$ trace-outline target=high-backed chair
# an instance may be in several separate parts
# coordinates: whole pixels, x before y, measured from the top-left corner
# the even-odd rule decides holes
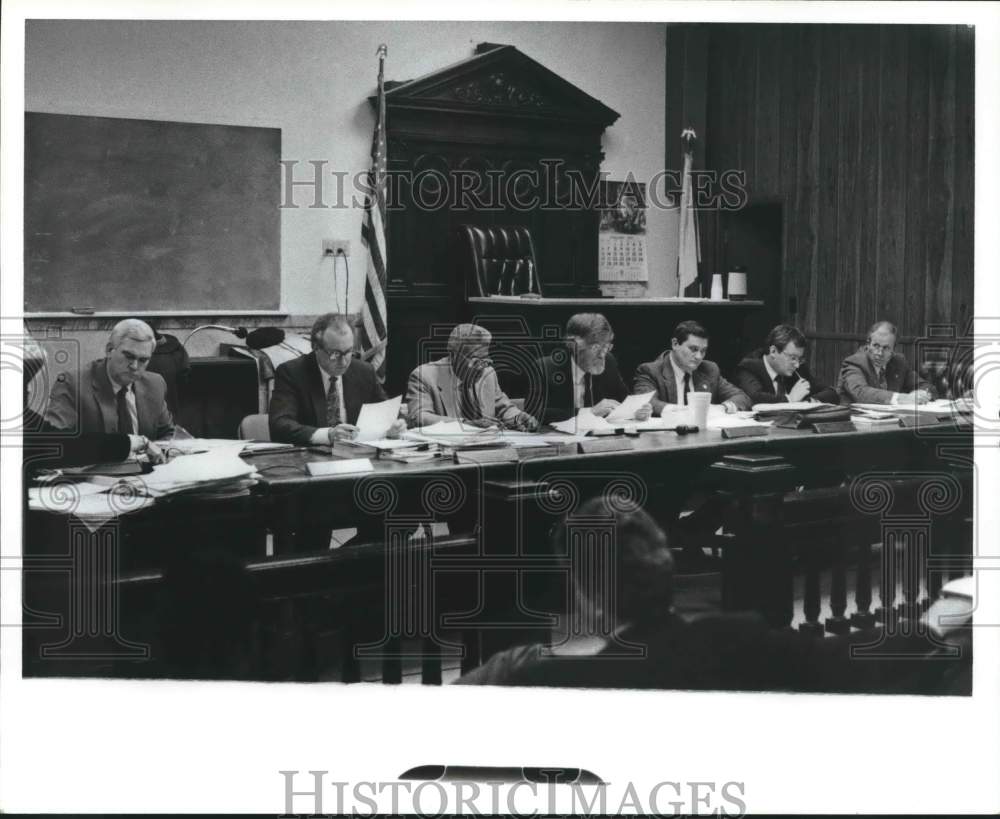
[[[472,225],[460,225],[458,247],[459,261],[466,283],[466,291],[468,296],[521,295],[543,296],[543,292],[539,274],[533,242],[528,228],[524,226],[499,226],[483,227]]]

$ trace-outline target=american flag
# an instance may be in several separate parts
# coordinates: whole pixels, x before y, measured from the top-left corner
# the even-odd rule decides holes
[[[693,144],[696,138],[695,131],[685,128],[681,136],[684,147],[682,193],[680,202],[678,256],[678,295],[683,296],[686,287],[698,280],[698,264],[701,260],[696,214],[691,175],[693,156]]]
[[[365,357],[375,368],[380,381],[384,381],[387,338],[387,316],[386,293],[387,270],[386,213],[387,183],[387,156],[385,130],[385,98],[383,72],[387,48],[383,43],[378,50],[379,64],[377,97],[378,108],[371,153],[372,160],[361,235],[362,242],[367,252],[367,269],[364,302],[362,308],[361,342]]]

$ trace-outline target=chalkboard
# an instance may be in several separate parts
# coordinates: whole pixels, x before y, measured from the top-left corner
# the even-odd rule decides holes
[[[97,311],[278,310],[280,299],[280,129],[48,114],[26,112],[25,127],[25,313],[37,313],[91,308]]]

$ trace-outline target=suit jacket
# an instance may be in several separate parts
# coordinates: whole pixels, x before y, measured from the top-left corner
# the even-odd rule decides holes
[[[887,389],[882,389],[876,386],[878,381],[874,366],[866,351],[862,350],[848,357],[843,361],[837,385],[838,392],[845,403],[853,402],[887,404],[891,403],[894,393],[910,393],[917,389],[927,390],[933,398],[936,392],[929,383],[919,377],[908,365],[904,357],[898,353],[893,353],[885,368],[885,374]]]
[[[748,612],[709,614],[687,622],[673,614],[659,621],[628,626],[620,635],[621,641],[644,647],[643,657],[624,652],[613,644],[596,654],[552,657],[542,644],[515,647],[496,654],[489,661],[458,679],[457,684],[563,687],[715,690],[791,690],[807,692],[968,693],[968,681],[951,682],[944,674],[952,663],[914,662],[913,657],[930,657],[933,653],[915,637],[891,638],[892,649],[885,658],[859,662],[851,657],[851,647],[886,638],[874,628],[818,640],[793,630],[771,629],[759,614]]]
[[[317,429],[326,426],[327,401],[319,366],[314,351],[284,363],[277,368],[269,410],[269,425],[273,441],[307,445]],[[371,365],[360,359],[353,359],[342,377],[343,398],[346,417],[343,422],[355,424],[363,404],[384,401],[386,396]]]
[[[542,421],[547,422],[561,421],[575,416],[571,358],[571,354],[560,358],[563,363],[559,363],[551,356],[546,356],[541,361],[546,392]],[[613,356],[608,354],[606,358],[605,369],[601,374],[591,376],[591,388],[593,405],[606,398],[623,401],[628,393],[619,371],[617,363]]]
[[[735,381],[738,387],[751,398],[752,404],[767,403],[779,403],[783,400],[788,401],[787,394],[798,381],[805,379],[810,385],[810,390],[806,398],[833,404],[839,404],[839,397],[836,390],[818,381],[813,375],[806,364],[802,363],[794,374],[789,377],[778,376],[783,380],[787,398],[778,399],[772,382],[763,360],[764,350],[756,350],[739,363],[735,372]]]
[[[106,369],[106,359],[98,359],[78,374],[70,372],[60,375],[52,389],[45,415],[45,423],[53,428],[81,434],[117,432],[117,406],[114,390]],[[174,431],[174,421],[165,401],[166,385],[161,375],[146,371],[133,383],[138,421],[137,434],[156,440],[171,436]]]
[[[430,418],[429,414],[456,418],[461,418],[461,384],[452,370],[450,358],[446,357],[417,367],[409,376],[406,401],[409,413],[408,422],[410,426],[418,427],[434,423],[436,419]],[[489,367],[477,383],[475,390],[483,416],[494,418],[504,423],[511,423],[521,411],[506,395],[500,387],[495,370]]]
[[[22,418],[23,444],[23,462],[26,474],[30,475],[42,468],[50,469],[122,461],[129,457],[131,449],[128,435],[118,433],[98,433],[70,434],[52,427],[37,413],[26,406]]]
[[[637,370],[633,385],[633,394],[655,391],[651,402],[654,414],[659,414],[666,403],[677,404],[678,400],[674,372],[669,359],[669,349],[654,361],[641,364]],[[731,401],[741,410],[749,410],[752,404],[750,398],[740,389],[726,380],[721,374],[717,365],[705,359],[691,375],[691,390],[696,391],[711,391],[713,404]]]

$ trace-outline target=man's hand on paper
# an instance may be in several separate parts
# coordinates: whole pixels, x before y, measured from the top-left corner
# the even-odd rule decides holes
[[[351,441],[355,439],[358,433],[358,429],[355,425],[343,423],[329,429],[329,436],[330,444],[333,445],[335,441],[340,440]]]
[[[604,418],[608,416],[611,412],[619,406],[621,403],[613,399],[606,398],[601,401],[591,408],[591,412],[596,416]]]
[[[391,439],[395,439],[400,437],[402,433],[406,431],[407,427],[406,420],[400,418],[393,422],[386,432],[385,437]]]

